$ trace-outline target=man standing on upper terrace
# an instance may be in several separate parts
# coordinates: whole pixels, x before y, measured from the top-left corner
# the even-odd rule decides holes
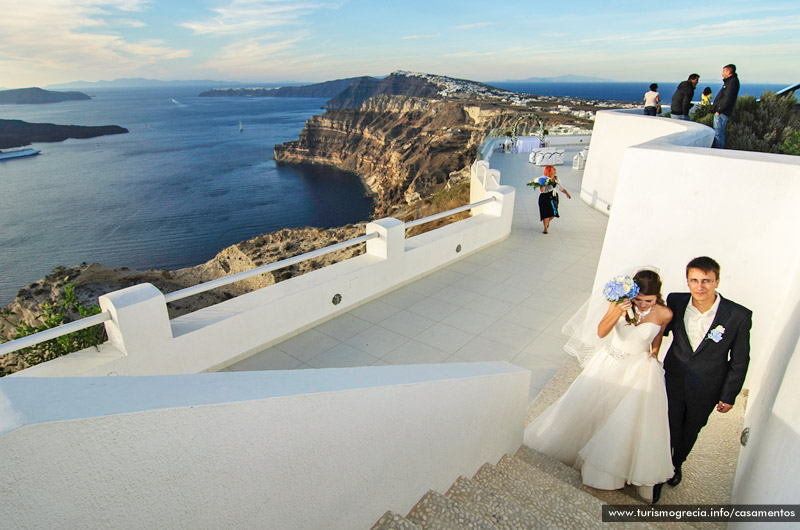
[[[740,85],[736,71],[736,66],[732,64],[728,64],[722,69],[723,86],[717,95],[712,105],[712,111],[715,112],[713,120],[713,126],[715,133],[714,141],[712,147],[720,149],[724,147],[725,135],[726,126],[729,118],[733,112],[738,95]]]
[[[680,83],[677,88],[672,98],[670,111],[671,117],[683,120],[689,120],[689,110],[692,105],[692,101],[695,89],[699,81],[699,75],[694,73],[689,76],[687,80]]]

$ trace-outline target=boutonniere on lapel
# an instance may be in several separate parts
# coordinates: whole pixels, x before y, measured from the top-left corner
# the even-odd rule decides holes
[[[712,340],[716,343],[718,343],[722,340],[725,329],[723,326],[719,325],[708,333],[707,338]]]

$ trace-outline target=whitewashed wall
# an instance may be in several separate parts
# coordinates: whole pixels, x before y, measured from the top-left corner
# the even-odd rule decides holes
[[[369,528],[388,508],[405,514],[429,488],[444,490],[460,475],[472,475],[486,461],[495,461],[521,445],[530,372],[503,362],[208,374],[183,376],[38,379],[0,378],[0,507],[2,528],[172,529],[269,528],[285,530]]]
[[[660,117],[643,116],[641,108],[612,111],[601,111],[597,113],[582,182],[580,196],[582,200],[597,210],[607,214],[613,204],[618,180],[627,148],[649,142],[648,145],[674,145],[710,147],[713,141],[713,130],[703,125],[692,122]],[[644,173],[648,173],[651,168],[639,168]]]
[[[787,292],[768,279],[788,279],[797,274],[798,245],[788,243],[798,239],[794,229],[800,224],[800,158],[783,155],[771,155],[679,147],[647,146],[627,148],[594,284],[596,289],[622,268],[639,265],[653,265],[661,270],[665,293],[677,291],[686,292],[685,265],[694,257],[708,255],[719,262],[722,270],[719,293],[751,309],[754,313],[751,341],[752,352],[746,387],[755,392],[769,362],[768,341],[776,331],[775,306],[784,302]],[[761,175],[759,185],[754,185],[754,175]],[[773,190],[768,197],[764,197],[765,190]]]
[[[719,293],[751,309],[754,313],[751,340],[751,362],[745,386],[751,391],[744,425],[753,427],[750,442],[741,452],[734,493],[735,503],[793,502],[799,471],[796,456],[800,451],[800,402],[798,344],[800,285],[800,253],[797,231],[800,221],[800,157],[679,146],[684,140],[692,143],[695,131],[690,130],[633,147],[618,144],[614,153],[596,149],[599,145],[613,145],[603,137],[612,130],[595,131],[589,159],[596,162],[595,168],[612,168],[618,159],[619,175],[609,175],[614,187],[613,204],[595,282],[596,290],[619,270],[640,264],[660,267],[665,292],[686,291],[685,264],[694,257],[708,254],[722,265]],[[598,113],[599,122],[623,124],[632,119],[650,123],[658,118],[623,116],[621,121],[604,119],[604,113]],[[607,154],[612,161],[597,160]]]
[[[378,232],[381,237],[367,241],[367,253],[174,319],[169,321],[163,294],[150,284],[139,285],[104,295],[100,299],[101,309],[110,311],[113,319],[105,324],[110,340],[98,350],[91,348],[12,374],[17,377],[41,377],[184,374],[218,370],[335,316],[505,238],[510,234],[515,190],[507,186],[499,186],[499,173],[476,164],[474,171],[493,175],[486,182],[488,190],[481,188],[480,197],[497,199],[474,210],[470,218],[406,239],[404,224],[390,217],[367,224],[366,233]],[[342,301],[334,305],[333,300],[338,293]]]
[[[773,319],[775,332],[769,337],[765,348],[770,355],[768,365],[759,384],[760,392],[750,397],[745,425],[750,429],[749,443],[742,450],[737,471],[732,502],[739,504],[796,504],[798,478],[800,474],[800,416],[800,311],[800,264],[796,258],[794,265],[794,274],[782,280],[780,290],[785,291],[783,302],[774,306],[773,310],[767,318]],[[763,524],[729,524],[730,528],[763,528]]]

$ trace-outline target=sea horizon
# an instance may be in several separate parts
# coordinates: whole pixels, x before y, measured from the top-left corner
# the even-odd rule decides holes
[[[527,94],[545,96],[568,97],[638,103],[642,102],[644,94],[649,90],[649,85],[654,82],[659,85],[658,91],[664,104],[668,105],[680,81],[652,81],[643,83],[629,82],[603,82],[497,82],[490,85],[499,88]],[[749,95],[759,98],[766,89],[775,92],[791,84],[751,83],[740,78],[741,86],[739,96]],[[695,92],[695,98],[698,102],[705,86],[711,88],[713,97],[718,93],[722,86],[722,79],[706,80],[702,76]]]

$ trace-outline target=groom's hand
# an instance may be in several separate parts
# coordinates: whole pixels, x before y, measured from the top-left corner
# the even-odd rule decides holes
[[[731,410],[733,405],[727,404],[720,401],[716,407],[718,412],[722,413],[726,413],[730,410]]]

